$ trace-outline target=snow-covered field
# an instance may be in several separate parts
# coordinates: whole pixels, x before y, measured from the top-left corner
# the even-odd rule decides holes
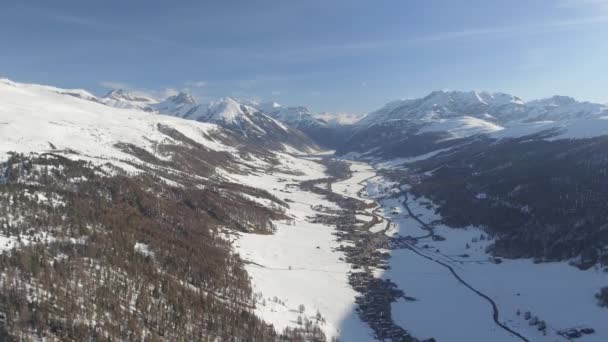
[[[581,271],[565,262],[536,264],[531,260],[504,260],[499,264],[490,261],[490,256],[484,252],[490,242],[479,228],[455,229],[437,224],[435,234],[445,237],[446,241],[434,241],[429,238],[421,239],[415,247],[420,253],[449,265],[469,284],[492,299],[497,304],[500,314],[499,320],[531,341],[566,341],[557,332],[571,328],[590,327],[596,330],[595,334],[583,336],[580,341],[608,341],[608,312],[597,305],[593,294],[608,283],[608,273],[598,269]],[[402,301],[392,304],[394,320],[419,338],[435,337],[439,341],[515,341],[520,340],[499,327],[492,321],[492,308],[489,302],[458,282],[448,269],[407,249],[393,250],[390,262],[391,269],[384,273],[383,277],[392,279],[410,297],[417,298],[414,302]],[[380,178],[373,178],[367,183],[370,196],[381,200],[383,216],[393,219],[395,230],[386,233],[417,237],[424,236],[429,232],[422,229],[419,223],[407,215],[405,208],[395,210],[403,199],[381,199],[393,185]],[[423,221],[429,223],[439,218],[428,200],[409,198],[408,204],[413,213]],[[546,322],[548,328],[546,337],[523,318],[526,311]]]
[[[359,183],[375,175],[375,170],[369,164],[361,162],[349,162],[352,174],[351,178],[343,181],[337,182],[332,184],[332,190],[337,193],[346,196],[360,199],[358,196],[358,192],[363,188]],[[367,202],[373,202],[372,200]]]
[[[262,298],[258,300],[256,312],[264,319],[273,324],[279,331],[289,326],[297,326],[298,315],[314,321],[317,310],[325,319],[326,323],[320,325],[329,339],[336,337],[343,341],[370,341],[372,332],[358,317],[354,312],[354,301],[356,293],[348,284],[347,272],[351,269],[349,264],[341,260],[343,253],[332,250],[339,245],[334,235],[335,227],[317,223],[311,223],[309,217],[316,215],[312,207],[320,205],[331,208],[336,208],[335,204],[327,201],[317,194],[301,191],[288,185],[306,180],[326,177],[323,166],[311,160],[283,155],[281,165],[287,165],[294,170],[307,172],[303,175],[295,175],[284,173],[266,174],[262,173],[246,176],[232,175],[235,180],[264,189],[282,199],[291,200],[287,214],[293,218],[293,222],[276,222],[277,230],[274,235],[242,234],[235,242],[236,251],[249,263],[246,268],[251,277],[255,292],[260,293]],[[357,185],[361,177],[354,177],[340,185],[345,189],[353,188],[354,196],[361,187]],[[299,311],[299,305],[304,305],[305,311],[302,315]]]

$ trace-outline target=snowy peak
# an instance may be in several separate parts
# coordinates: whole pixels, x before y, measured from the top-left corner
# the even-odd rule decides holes
[[[196,105],[196,101],[190,93],[183,91],[182,91],[175,95],[168,98],[168,99],[177,104],[190,105]]]
[[[135,102],[140,102],[151,103],[155,101],[155,100],[147,97],[141,96],[136,95],[123,89],[113,89],[103,96],[104,99],[109,99],[126,101]]]
[[[251,123],[251,117],[257,114],[258,111],[254,108],[242,103],[235,99],[230,97],[227,97],[211,103],[208,107],[205,115],[198,118],[208,122],[219,122],[227,124],[239,124],[244,122]]]
[[[295,107],[287,107],[277,108],[274,112],[270,113],[271,116],[280,121],[293,127],[299,128],[306,127],[326,127],[327,125],[325,122],[313,116],[307,107],[301,106]]]
[[[205,122],[214,123],[240,135],[247,140],[251,144],[279,149],[283,149],[288,145],[302,151],[312,148],[317,148],[315,144],[298,130],[291,129],[283,124],[254,107],[255,103],[251,101],[244,101],[229,97],[212,103],[206,108],[200,107],[190,116],[198,121]]]
[[[99,99],[99,101],[109,106],[117,108],[130,109],[140,109],[146,111],[153,111],[151,106],[157,101],[148,97],[140,96],[122,89],[113,89],[105,95]]]
[[[275,130],[288,131],[284,125],[251,106],[249,102],[243,102],[231,97],[227,97],[214,102],[210,103],[206,109],[201,107],[190,116],[198,121],[214,123],[224,127],[243,134],[246,136],[253,134],[259,136],[268,134]]]
[[[195,100],[192,95],[186,92],[182,91],[175,95],[171,96],[164,100],[152,106],[154,110],[162,114],[184,118],[188,118],[197,110],[199,106]]]

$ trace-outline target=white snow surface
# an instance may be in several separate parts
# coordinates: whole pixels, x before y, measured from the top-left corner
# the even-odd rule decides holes
[[[543,121],[527,123],[518,123],[508,126],[503,130],[496,131],[489,134],[490,137],[500,139],[519,138],[539,133],[546,132],[550,133],[544,138],[547,140],[572,139],[580,139],[591,138],[608,135],[608,117],[596,117],[598,118],[580,119],[557,121]]]
[[[480,240],[481,235],[486,235],[478,228],[455,229],[438,224],[435,229],[436,234],[445,237],[446,241],[434,241],[429,238],[420,240],[416,246],[418,251],[432,258],[448,264],[467,282],[494,300],[499,307],[500,321],[532,341],[568,341],[556,333],[570,328],[593,327],[597,333],[583,336],[579,341],[608,341],[608,313],[597,305],[594,295],[602,287],[608,285],[608,273],[596,268],[584,272],[564,262],[534,264],[530,259],[504,260],[499,265],[490,261],[490,256],[485,251],[491,240]],[[392,304],[394,320],[418,338],[435,338],[439,341],[513,341],[520,340],[494,325],[490,304],[457,281],[447,268],[422,257],[407,249],[391,251],[390,268],[382,276],[391,279],[410,297],[417,298],[412,302],[400,301]],[[392,219],[396,228],[386,234],[419,237],[427,235],[418,222],[409,216],[405,208],[398,211],[394,210],[405,198],[385,198],[396,185],[378,177],[368,180],[368,195],[381,201],[383,215]],[[423,198],[415,199],[409,198],[408,203],[413,213],[425,222],[430,223],[440,218],[435,212],[435,206],[428,200]],[[526,311],[547,322],[548,334],[544,336],[523,318]]]
[[[246,268],[251,277],[255,292],[260,293],[265,300],[265,306],[258,301],[256,313],[272,324],[280,331],[289,326],[295,326],[299,315],[298,308],[301,303],[307,309],[302,316],[312,320],[318,310],[327,321],[321,326],[330,341],[332,337],[339,337],[341,341],[373,341],[371,329],[360,320],[354,310],[356,292],[349,286],[347,272],[351,269],[350,265],[340,259],[344,254],[333,250],[340,245],[333,234],[335,230],[334,226],[317,223],[311,223],[309,217],[316,215],[312,207],[320,205],[331,208],[337,208],[334,204],[313,193],[300,191],[287,185],[310,179],[325,178],[324,167],[311,160],[282,155],[282,165],[294,170],[305,172],[302,176],[284,173],[260,174],[246,176],[232,175],[232,179],[264,189],[281,198],[287,198],[291,200],[287,213],[294,222],[275,222],[278,230],[272,235],[243,234],[233,243],[237,251],[248,263]],[[343,182],[341,186],[350,194],[354,194],[362,187],[357,185],[362,176],[357,176]],[[285,304],[273,302],[274,296]]]
[[[449,132],[452,138],[462,138],[480,134],[492,133],[503,130],[504,128],[493,123],[480,119],[468,116],[448,119],[440,119],[425,126],[418,133],[444,131]]]
[[[391,120],[415,120],[423,122],[427,122],[456,117],[469,116],[481,119],[495,119],[502,125],[515,122],[551,121],[598,117],[608,113],[608,109],[605,105],[586,102],[579,102],[569,97],[557,96],[547,99],[525,102],[520,98],[509,94],[472,91],[467,92],[459,91],[435,91],[422,98],[402,100],[389,103],[382,108],[369,114],[359,121],[358,125],[368,126]]]
[[[546,99],[526,102],[515,96],[502,93],[447,91],[435,91],[423,98],[402,100],[389,103],[382,108],[367,115],[356,124],[361,127],[367,127],[391,121],[399,120],[420,126],[419,133],[430,132],[446,132],[454,138],[462,138],[480,134],[487,134],[493,137],[506,138],[515,138],[550,130],[560,132],[550,139],[573,139],[594,137],[608,134],[608,122],[605,118],[608,114],[608,105],[588,102],[580,102],[570,97],[556,96]]]
[[[85,159],[100,163],[111,162],[124,167],[120,160],[134,160],[134,157],[124,153],[114,146],[118,143],[126,143],[133,144],[155,154],[155,145],[161,143],[172,143],[171,139],[157,130],[158,124],[170,126],[188,137],[212,150],[234,152],[234,149],[219,142],[209,139],[204,135],[221,128],[215,125],[152,114],[143,111],[131,109],[119,109],[107,106],[97,102],[72,96],[56,88],[29,84],[22,84],[2,79],[0,83],[0,136],[2,140],[0,147],[0,160],[7,158],[7,153],[12,151],[21,153],[53,151],[58,152],[70,150],[78,154],[65,154],[69,157]]]

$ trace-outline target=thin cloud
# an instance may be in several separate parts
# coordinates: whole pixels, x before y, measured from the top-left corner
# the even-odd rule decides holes
[[[188,87],[202,88],[208,86],[208,82],[204,81],[188,81],[190,82],[185,82],[185,85]]]
[[[595,25],[608,23],[608,14],[589,17],[585,17],[563,20],[556,20],[538,24],[477,28],[442,32],[434,34],[422,35],[394,40],[382,40],[364,41],[342,44],[336,44],[287,50],[282,53],[276,51],[271,57],[296,61],[305,60],[312,57],[332,57],[367,51],[381,51],[385,49],[447,41],[486,39],[495,39],[544,34],[579,30]],[[267,55],[260,55],[259,58],[267,58]],[[601,2],[608,3],[608,0],[601,0]],[[586,2],[595,0],[582,0]]]
[[[56,12],[45,8],[27,5],[19,5],[23,8],[29,11],[33,14],[58,22],[68,24],[76,25],[102,31],[121,31],[120,27],[116,25],[110,24],[92,19],[87,17],[70,15],[68,14]]]
[[[590,8],[595,9],[608,10],[608,0],[558,0],[557,7],[568,8]]]
[[[78,26],[91,30],[118,34],[120,38],[131,39],[161,47],[179,49],[203,56],[222,57],[240,55],[241,53],[239,50],[227,48],[208,48],[210,47],[201,48],[186,44],[176,40],[157,35],[137,33],[127,27],[112,23],[112,24],[82,16],[77,16],[63,13],[47,8],[20,4],[19,6],[34,15],[61,23]]]
[[[126,37],[131,37],[137,40],[160,46],[167,47],[195,50],[199,53],[218,53],[213,51],[207,50],[194,49],[189,46],[170,39],[154,35],[136,34],[127,28],[118,25],[92,19],[88,17],[78,16],[62,13],[46,8],[27,5],[20,5],[20,7],[35,15],[60,23],[79,26],[87,29],[104,32],[113,33],[119,33]]]
[[[114,81],[101,81],[100,83],[99,81],[99,85],[105,88],[112,89],[127,89],[131,87],[125,83]]]

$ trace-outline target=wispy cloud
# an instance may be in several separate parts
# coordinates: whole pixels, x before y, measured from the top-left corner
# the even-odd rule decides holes
[[[70,24],[97,30],[102,31],[122,31],[121,27],[114,24],[111,24],[93,19],[88,17],[72,15],[54,11],[46,8],[28,5],[19,5],[23,8],[35,15],[43,17],[58,22],[66,24]]]
[[[20,4],[19,7],[28,11],[30,14],[60,23],[77,26],[87,29],[100,32],[115,33],[121,38],[128,39],[151,44],[156,46],[186,50],[199,55],[203,56],[207,55],[212,56],[224,56],[236,54],[236,51],[232,49],[216,48],[202,48],[181,42],[171,37],[167,37],[151,34],[143,34],[135,31],[128,27],[115,23],[110,23],[94,19],[87,16],[68,14],[49,8],[29,5],[24,5]]]
[[[189,81],[184,84],[188,87],[203,88],[208,86],[210,84],[206,81]]]
[[[608,10],[608,0],[558,0],[557,5],[563,8],[581,8],[585,7],[593,9]]]
[[[422,34],[401,39],[362,41],[338,44],[324,45],[276,51],[271,57],[291,60],[295,62],[316,56],[321,57],[332,57],[346,55],[360,52],[381,51],[388,49],[432,43],[452,41],[465,41],[485,39],[502,39],[522,36],[539,35],[579,30],[608,23],[608,14],[600,13],[595,16],[582,17],[550,21],[531,24],[463,29],[429,34]],[[608,0],[579,0],[588,2],[608,3]],[[269,56],[260,56],[261,59]]]
[[[48,8],[28,5],[21,5],[19,6],[32,14],[41,17],[60,23],[77,26],[87,29],[101,32],[118,33],[125,37],[143,42],[154,44],[159,46],[170,47],[189,48],[189,46],[180,43],[174,40],[154,35],[137,33],[130,29],[115,23],[110,23],[98,20],[85,16],[69,14],[53,10]]]

